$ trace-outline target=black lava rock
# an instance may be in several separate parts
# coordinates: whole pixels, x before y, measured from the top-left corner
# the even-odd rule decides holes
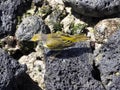
[[[27,68],[26,69],[26,65],[20,65],[17,61],[12,58],[6,53],[1,49],[0,50],[0,90],[18,90],[18,88],[16,82],[17,82],[16,79],[17,78],[23,74],[24,74]]]
[[[19,26],[17,30],[15,36],[16,34],[16,38],[20,41],[25,41],[30,40],[33,36],[34,34],[42,32],[45,33],[50,33],[50,30],[46,24],[45,26],[44,20],[43,22],[42,18],[35,16],[32,16],[25,18]]]
[[[0,37],[2,37],[9,34],[11,35],[15,33],[17,22],[17,15],[19,15],[19,16],[23,14],[28,8],[30,8],[32,0],[1,0],[0,3]]]
[[[55,57],[53,57],[54,53],[53,51],[48,52],[46,56],[46,69],[45,78],[46,90],[104,90],[103,86],[102,85],[99,81],[94,78],[92,73],[93,69],[92,65],[90,64],[92,57],[91,49],[88,47],[88,43],[77,43],[76,45],[68,49],[63,50]]]
[[[110,86],[107,86],[107,90],[120,90],[120,75],[119,77],[115,77],[112,81],[114,83],[110,84]],[[112,80],[107,80],[110,81]]]
[[[63,0],[65,4],[71,6],[73,10],[74,11],[81,14],[88,16],[97,17],[101,17],[111,15],[117,13],[119,13],[120,11],[120,0]]]
[[[106,88],[106,90],[119,90],[120,88],[120,30],[119,30],[113,34],[108,40],[108,43],[107,43],[101,47],[100,51],[99,49],[99,54],[96,56],[100,58],[96,61],[100,61],[96,64],[98,64],[101,75],[101,78],[102,82]]]

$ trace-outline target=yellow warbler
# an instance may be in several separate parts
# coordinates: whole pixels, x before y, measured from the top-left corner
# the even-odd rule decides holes
[[[38,41],[40,41],[41,40],[43,44],[43,46],[49,49],[54,50],[61,50],[65,48],[69,47],[73,45],[77,42],[79,42],[84,41],[89,39],[85,34],[75,35],[71,35],[60,33],[61,34],[56,33],[52,33],[50,34],[36,34],[32,37],[31,41],[35,41],[33,42]]]

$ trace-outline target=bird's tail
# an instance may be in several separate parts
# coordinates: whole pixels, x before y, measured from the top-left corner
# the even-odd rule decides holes
[[[79,42],[89,40],[89,38],[85,35],[87,34],[81,34],[77,35],[73,35],[72,37],[74,38],[74,42]]]

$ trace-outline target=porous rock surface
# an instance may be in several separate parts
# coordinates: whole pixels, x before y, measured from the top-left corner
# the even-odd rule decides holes
[[[101,75],[101,80],[104,85],[106,89],[107,90],[119,90],[120,88],[120,30],[119,30],[113,34],[108,40],[108,43],[107,43],[101,47],[101,48],[98,53],[99,53],[96,57],[97,59],[96,64],[100,67],[98,67],[100,71]],[[98,58],[99,56],[99,60]]]
[[[43,20],[42,19],[42,18],[35,16],[32,16],[28,17],[24,19],[23,20],[21,24],[19,26],[17,30],[15,36],[16,34],[16,37],[19,41],[23,41],[30,40],[34,34],[42,32],[45,33],[50,33],[50,31],[48,27],[47,28],[47,24],[46,26]]]
[[[17,15],[22,15],[23,11],[24,13],[26,9],[27,10],[28,7],[29,9],[32,0],[27,0],[29,1],[25,0],[1,0],[0,3],[0,37],[1,37],[5,36],[3,35],[14,34],[15,30],[16,30],[17,20]]]
[[[18,78],[18,77],[23,75],[21,74],[24,74],[26,70],[26,66],[24,65],[20,65],[16,60],[12,58],[6,53],[1,49],[0,50],[0,90],[18,90],[18,88],[16,82],[17,82],[16,78]]]
[[[90,57],[92,58],[91,51],[92,50],[88,47],[88,43],[77,43],[76,45],[68,49],[61,51],[61,52],[57,57],[53,58],[50,53],[53,53],[51,52],[52,51],[48,52],[46,62],[45,82],[46,86],[46,90],[104,90],[103,86],[102,85],[99,80],[94,79],[92,73],[93,69],[91,64],[89,63],[91,62]]]
[[[26,64],[27,65],[27,69],[26,73],[30,76],[31,79],[37,83],[39,83],[37,85],[43,89],[41,90],[46,90],[45,87],[44,80],[45,66],[44,61],[40,60],[41,58],[39,57],[43,55],[40,53],[43,53],[39,50],[38,52],[33,52],[30,54],[26,56],[25,55],[20,58],[19,61],[21,64]],[[32,89],[35,90],[37,89]]]
[[[94,30],[95,30],[94,33],[95,38],[96,42],[98,42],[105,43],[103,42],[107,41],[108,38],[115,32],[116,32],[116,30],[120,29],[120,18],[111,18],[109,19],[105,19],[100,21],[95,25]]]
[[[97,17],[101,17],[114,14],[117,13],[119,13],[120,11],[120,1],[118,0],[63,0],[65,4],[71,6],[74,11],[81,14],[88,16]]]

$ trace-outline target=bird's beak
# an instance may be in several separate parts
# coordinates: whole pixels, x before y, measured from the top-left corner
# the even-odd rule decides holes
[[[33,36],[30,41],[31,41],[35,42],[40,40],[40,34],[37,34],[33,35]]]

